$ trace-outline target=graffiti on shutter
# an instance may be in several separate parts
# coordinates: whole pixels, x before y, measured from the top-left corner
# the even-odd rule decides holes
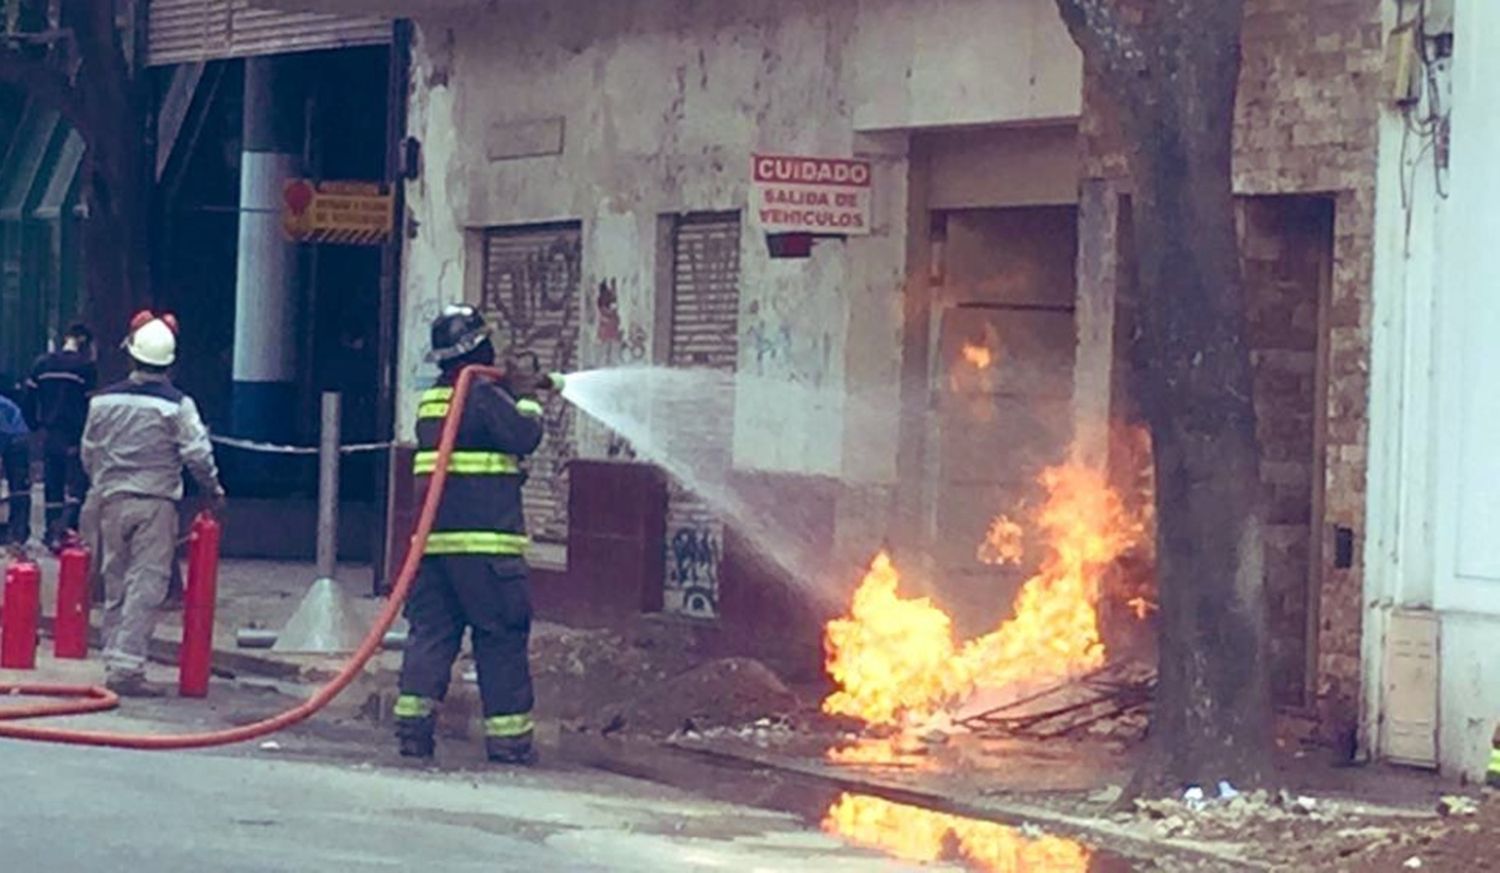
[[[673,367],[708,368],[732,371],[736,368],[738,341],[740,219],[737,213],[689,214],[678,219],[673,230],[673,272],[669,361]],[[713,617],[717,611],[719,573],[723,550],[724,524],[704,501],[674,482],[668,495],[665,601],[667,611],[701,617]],[[725,398],[697,422],[676,422],[677,437],[694,443],[691,450],[705,463],[727,471],[732,463],[733,398]]]
[[[503,358],[512,353],[535,354],[543,372],[572,372],[578,366],[579,302],[581,291],[581,237],[578,224],[492,229],[485,232],[484,277],[480,307],[495,329],[495,345]],[[568,464],[576,455],[572,407],[556,395],[544,395],[546,437],[528,464],[529,477],[522,493],[529,534],[538,541],[567,543]]]

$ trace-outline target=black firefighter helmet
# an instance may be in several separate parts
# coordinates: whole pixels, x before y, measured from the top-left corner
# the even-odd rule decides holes
[[[427,357],[429,361],[440,363],[468,355],[489,341],[491,329],[483,317],[474,307],[466,305],[449,305],[431,324],[431,349]]]

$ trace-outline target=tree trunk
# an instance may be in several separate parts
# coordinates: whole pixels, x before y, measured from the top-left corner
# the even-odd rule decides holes
[[[90,210],[85,246],[88,313],[100,337],[122,336],[131,313],[153,304],[150,233],[152,228],[153,164],[148,141],[148,100],[143,77],[126,56],[117,13],[131,4],[93,0],[61,0],[62,21],[74,34],[79,65],[77,79],[90,127],[87,197]],[[127,364],[114,342],[101,343],[101,370],[108,376],[120,374]]]
[[[123,334],[131,312],[152,303],[151,246],[153,180],[145,79],[126,56],[117,13],[132,6],[110,0],[63,0],[55,8],[72,40],[47,50],[18,46],[0,47],[0,82],[14,85],[30,98],[59,111],[86,141],[85,187],[89,216],[84,228],[86,315],[101,338],[101,369],[107,378],[122,371],[126,363],[110,338]]]
[[[1118,107],[1130,151],[1141,303],[1135,387],[1152,434],[1155,467],[1160,614],[1159,680],[1150,751],[1136,778],[1133,793],[1179,792],[1189,784],[1212,791],[1221,779],[1240,786],[1262,784],[1270,774],[1271,706],[1268,681],[1259,466],[1245,308],[1231,180],[1232,138],[1242,0],[1155,0],[1140,24],[1132,24],[1110,0],[1057,0],[1061,10],[1092,71]]]

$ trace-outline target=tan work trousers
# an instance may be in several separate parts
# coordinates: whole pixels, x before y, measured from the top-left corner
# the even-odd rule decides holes
[[[115,495],[99,505],[99,531],[102,542],[101,568],[105,591],[103,619],[104,657],[107,672],[112,676],[143,676],[147,650],[171,577],[171,566],[175,559],[178,524],[177,504],[169,499]]]

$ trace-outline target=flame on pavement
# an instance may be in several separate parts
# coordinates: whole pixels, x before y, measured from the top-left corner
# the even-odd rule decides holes
[[[910,598],[900,594],[900,575],[888,555],[879,553],[853,598],[847,616],[830,621],[825,629],[826,666],[839,688],[822,703],[827,713],[854,717],[870,725],[912,727],[953,712],[976,693],[1016,695],[1088,672],[1103,665],[1105,654],[1096,614],[1102,575],[1112,562],[1145,539],[1146,523],[1131,514],[1098,472],[1076,464],[1047,468],[1039,478],[1049,497],[1033,519],[1047,547],[1039,571],[1023,584],[1014,604],[1014,616],[989,634],[961,643],[955,639],[950,616],[928,597]]]
[[[1046,835],[1031,836],[1020,829],[899,804],[872,796],[845,793],[829,808],[822,823],[825,830],[858,845],[878,849],[904,860],[923,863],[945,860],[963,860],[991,873],[1086,873],[1092,853],[1085,846],[1068,839]]]

